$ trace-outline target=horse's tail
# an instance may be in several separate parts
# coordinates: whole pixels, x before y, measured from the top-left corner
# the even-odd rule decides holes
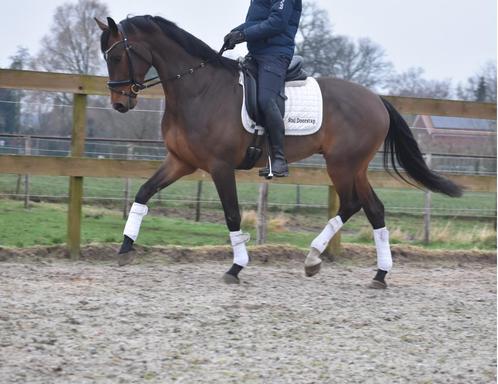
[[[389,173],[389,160],[396,174],[403,180],[412,185],[417,186],[403,176],[399,171],[397,167],[397,163],[404,169],[411,179],[432,191],[445,194],[452,197],[458,197],[462,196],[462,188],[450,180],[430,170],[424,160],[422,154],[414,137],[407,123],[396,109],[386,100],[381,98],[388,111],[390,119],[390,125],[388,133],[384,143],[384,167]]]

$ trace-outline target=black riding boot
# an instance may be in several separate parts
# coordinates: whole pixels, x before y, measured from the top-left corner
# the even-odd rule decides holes
[[[285,127],[281,113],[276,103],[270,103],[265,110],[264,116],[266,124],[266,129],[268,130],[271,147],[272,156],[271,157],[271,164],[272,172],[275,177],[285,177],[289,175],[288,165],[284,153],[284,148]],[[269,167],[264,168],[259,170],[259,175],[266,177],[269,175]]]

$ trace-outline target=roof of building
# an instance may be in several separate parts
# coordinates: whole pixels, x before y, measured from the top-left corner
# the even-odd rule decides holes
[[[470,131],[492,132],[496,132],[497,126],[496,121],[492,120],[469,118],[438,116],[434,116],[418,115],[413,125],[417,127],[423,127],[432,130],[447,130]]]
[[[471,130],[496,131],[496,122],[491,120],[478,119],[468,118],[450,117],[438,116],[431,116],[433,127],[437,129],[448,129]]]

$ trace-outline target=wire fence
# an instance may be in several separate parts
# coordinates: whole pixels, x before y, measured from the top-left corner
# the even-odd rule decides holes
[[[66,203],[68,199],[66,177],[33,176],[28,178],[20,175],[0,175],[0,198],[4,198],[38,202],[42,201]],[[212,181],[179,181],[155,196],[151,203],[158,206],[203,209],[220,209],[221,205]],[[328,186],[319,186],[271,185],[268,208],[279,211],[327,211]],[[84,201],[88,204],[100,204],[122,210],[125,216],[134,195],[144,180],[140,179],[110,179],[86,178],[84,189]],[[494,219],[496,215],[496,193],[468,192],[463,198],[456,200],[437,196],[433,198],[430,210],[431,216]],[[420,216],[427,214],[423,191],[405,189],[397,190],[380,189],[376,191],[384,203],[387,214],[406,214]],[[239,183],[239,202],[242,209],[251,210],[258,208],[258,185],[247,183]],[[202,187],[199,194],[199,182]]]
[[[95,158],[120,159],[163,160],[167,152],[162,141],[156,140],[137,140],[102,138],[88,138],[85,147],[85,156]],[[28,155],[26,142],[30,140],[29,155],[34,156],[45,156],[66,157],[70,155],[70,137],[47,137],[40,135],[21,135],[0,133],[0,154],[19,155]],[[496,156],[490,156],[475,154],[432,153],[432,169],[438,172],[472,175],[496,175]],[[306,159],[293,163],[296,166],[305,167],[326,168],[326,163],[321,155],[314,155]],[[383,170],[383,152],[378,152],[369,165],[369,170]]]
[[[411,128],[422,148],[431,159],[431,167],[434,171],[464,175],[496,175],[496,127],[491,124],[485,132],[449,130],[444,133],[430,134],[426,128],[415,127]],[[60,101],[37,100],[34,96],[27,100],[16,101],[0,99],[0,103],[18,106],[22,115],[21,126],[9,132],[0,132],[0,155],[21,155],[66,157],[70,155],[70,136],[39,134],[41,125],[33,116],[51,112],[59,108],[55,114],[65,116],[69,127],[73,105]],[[96,125],[92,136],[86,137],[85,156],[95,158],[120,159],[161,160],[167,153],[162,140],[152,138],[146,139],[102,137],[96,137],[94,132],[103,132],[105,127]],[[64,202],[67,198],[67,185],[62,185],[59,191],[53,191],[54,179],[44,182],[39,178],[19,177],[9,187],[0,176],[0,198],[18,198],[22,195],[25,200],[59,200]],[[127,205],[129,198],[133,193],[130,182],[125,180],[114,181],[114,186],[92,185],[85,184],[85,194],[84,199],[88,202],[98,202]],[[435,215],[491,218],[496,217],[496,204],[488,202],[496,199],[496,194],[491,193],[482,196],[466,207],[455,207],[433,206],[430,211]],[[269,207],[279,209],[322,209],[327,207],[324,186],[320,200],[306,201],[306,192],[317,187],[307,186],[287,186],[294,191],[286,201],[269,201]],[[211,190],[209,197],[198,195],[195,185],[176,193],[170,192],[158,195],[162,204],[202,205],[209,207],[220,207],[219,202]],[[156,107],[145,107],[137,108],[131,112],[131,116],[139,116],[138,122],[145,116],[152,117],[146,130],[149,135],[152,130],[158,136],[157,127],[164,108],[156,103]],[[425,210],[423,198],[419,198],[416,206],[411,206],[409,201],[387,201],[386,208],[388,213],[406,213],[418,215],[424,214]],[[103,112],[113,117],[109,121],[124,118],[114,113],[111,107],[97,105],[100,97],[92,97],[87,110],[95,114],[90,118],[96,121],[105,120],[99,118]],[[325,163],[322,155],[315,155],[293,164],[300,167],[325,168]],[[455,142],[457,146],[443,146],[434,152],[427,143],[429,137],[436,137],[440,139]],[[381,150],[370,163],[369,170],[383,170],[383,154]],[[254,207],[257,203],[257,191],[251,196],[243,197],[241,203],[242,207]],[[450,150],[463,147],[467,149],[458,151]],[[29,131],[29,134],[15,133],[20,131]],[[37,108],[46,112],[32,112]],[[134,185],[142,181],[133,180]]]

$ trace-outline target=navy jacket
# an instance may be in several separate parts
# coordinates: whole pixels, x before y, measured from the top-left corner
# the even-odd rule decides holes
[[[302,10],[302,0],[251,0],[245,23],[234,29],[242,31],[246,37],[249,53],[256,55],[282,55],[292,59],[295,47],[295,38],[298,28]]]

